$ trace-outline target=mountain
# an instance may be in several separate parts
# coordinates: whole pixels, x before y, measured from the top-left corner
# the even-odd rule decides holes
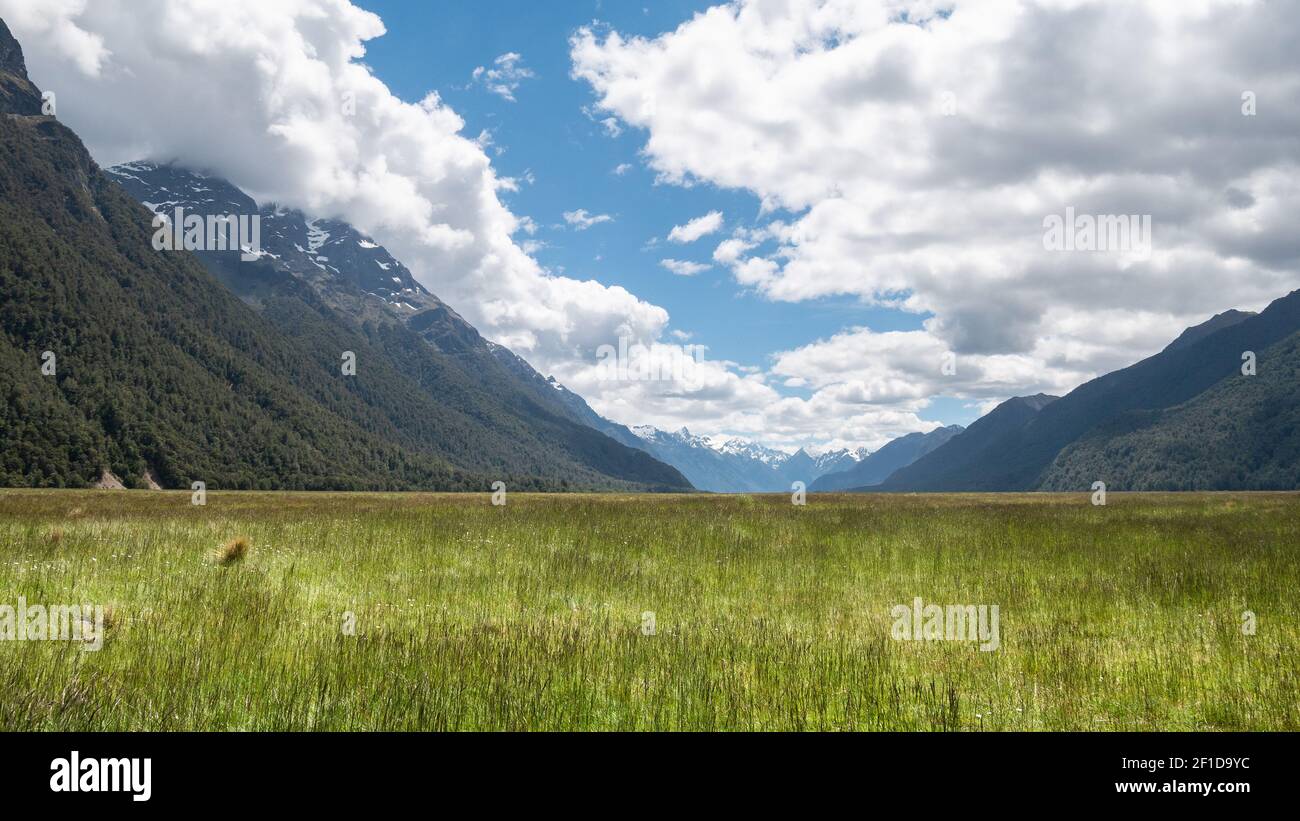
[[[678,469],[697,489],[712,492],[761,492],[771,489],[761,479],[769,469],[766,465],[747,458],[726,455],[714,449],[706,437],[693,435],[684,427],[676,432],[665,432],[649,426],[638,426],[631,429],[642,441],[647,452]]]
[[[748,440],[736,438],[716,442],[708,437],[694,435],[685,427],[675,432],[662,431],[651,426],[639,426],[632,429],[648,452],[679,469],[696,488],[712,492],[789,492],[794,481],[802,481],[809,487],[822,474],[855,462],[866,455],[866,451],[843,449],[825,452],[815,458],[802,449],[790,454]]]
[[[1214,315],[1211,319],[1186,329],[1172,342],[1164,350],[1174,350],[1188,346],[1212,333],[1236,324],[1257,314],[1253,312],[1248,312],[1233,309]]]
[[[259,487],[268,475],[291,487],[387,487],[402,484],[453,487],[477,480],[430,452],[407,447],[306,352],[280,338],[272,324],[254,315],[188,255],[154,252],[147,214],[96,166],[74,133],[52,118],[27,113],[31,107],[13,103],[13,89],[23,87],[20,53],[5,29],[0,35],[0,53],[6,54],[0,85],[8,91],[0,123],[0,438],[0,482],[6,485],[85,486],[111,471],[128,484],[143,484],[146,471],[173,488],[201,479],[216,487]]]
[[[880,483],[881,490],[918,489],[954,491],[978,490],[997,486],[1007,480],[997,473],[1003,457],[999,450],[1004,440],[1018,432],[1044,408],[1049,406],[1057,397],[1039,394],[1034,396],[1014,397],[1002,403],[945,443],[910,464],[899,469]]]
[[[347,316],[369,319],[393,317],[408,318],[420,312],[436,312],[424,320],[430,325],[438,313],[455,313],[427,291],[403,264],[367,236],[342,221],[309,218],[301,212],[271,204],[260,207],[249,195],[222,178],[176,165],[139,161],[106,169],[127,192],[171,224],[178,208],[183,216],[194,214],[204,216],[258,214],[260,227],[258,265],[247,265],[235,252],[196,250],[198,257],[239,296],[259,308],[263,297],[276,295],[277,288],[296,280],[308,285],[331,308]],[[478,333],[457,316],[452,321],[465,333]]]
[[[383,369],[395,382],[405,378],[444,413],[457,410],[461,431],[445,423],[439,445],[451,462],[484,470],[518,469],[555,478],[563,486],[572,479],[589,486],[604,484],[602,476],[659,489],[690,489],[678,471],[589,427],[558,397],[556,387],[508,349],[484,339],[474,327],[421,285],[404,265],[371,239],[343,221],[310,218],[299,211],[269,204],[260,207],[245,193],[224,179],[174,165],[137,162],[109,169],[129,192],[158,215],[216,215],[256,212],[260,219],[262,245],[257,261],[247,262],[235,251],[198,251],[198,258],[235,293],[290,334],[316,333],[323,321],[333,334],[354,340],[341,349],[358,352],[358,368]],[[485,426],[497,436],[487,437],[464,429]]]
[[[1131,366],[1090,381],[1056,401],[1025,404],[1024,398],[1008,400],[947,444],[890,477],[881,489],[903,491],[1015,491],[1040,489],[1083,490],[1105,475],[1111,489],[1154,487],[1189,489],[1196,487],[1294,487],[1284,458],[1300,433],[1288,423],[1294,413],[1294,395],[1273,379],[1290,368],[1284,343],[1300,330],[1300,290],[1275,300],[1261,313],[1227,312],[1187,331],[1162,351]],[[1266,355],[1274,370],[1269,380],[1241,375],[1244,352]],[[1234,401],[1255,413],[1261,430],[1240,428],[1240,420],[1229,420]],[[1243,450],[1233,456],[1225,451],[1230,442]],[[1273,441],[1256,440],[1267,430]],[[1171,437],[1191,437],[1174,444]]]
[[[896,471],[911,464],[921,457],[938,448],[963,431],[961,425],[950,425],[924,433],[916,432],[895,439],[847,469],[834,472],[828,472],[813,483],[810,489],[817,491],[839,491],[857,489],[880,484]]]
[[[871,455],[870,451],[865,448],[848,449],[844,448],[824,452],[812,457],[813,471],[819,478],[831,473],[846,471]]]
[[[157,251],[150,213],[123,190],[118,179],[140,186],[148,170],[168,177],[149,196],[156,205],[184,202],[205,213],[248,213],[253,201],[218,179],[132,164],[113,176],[100,170],[72,131],[31,109],[40,94],[26,77],[19,44],[0,26],[0,356],[0,484],[83,487],[111,471],[127,485],[145,485],[147,476],[170,488],[201,479],[214,488],[485,489],[498,478],[513,488],[689,489],[679,472],[576,421],[562,404],[510,375],[490,343],[397,267],[382,287],[378,272],[397,261],[342,223],[314,221],[283,209],[260,209],[267,248],[245,263],[238,251]],[[356,354],[356,375],[341,373],[344,351]],[[41,373],[45,350],[57,356],[53,375]]]
[[[1300,489],[1300,333],[1293,334],[1259,353],[1256,376],[1231,375],[1189,401],[1167,409],[1126,412],[1066,447],[1055,459],[1038,487],[1043,490],[1076,490],[1102,479],[1111,490],[1235,490]]]
[[[750,440],[739,438],[732,438],[719,442],[710,441],[710,445],[721,454],[739,459],[758,462],[769,467],[775,468],[783,464],[791,458],[791,454],[771,448]]]
[[[2,19],[0,19],[0,112],[25,116],[41,115],[41,94],[27,76],[24,57],[20,46]]]

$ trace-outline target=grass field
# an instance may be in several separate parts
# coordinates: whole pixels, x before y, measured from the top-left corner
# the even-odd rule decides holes
[[[9,730],[497,730],[1004,730],[1300,729],[1300,496],[1287,494],[1111,494],[1105,508],[1077,495],[813,496],[799,508],[785,496],[510,495],[502,508],[480,495],[210,493],[203,508],[175,492],[0,491],[0,604],[98,603],[111,606],[103,649],[91,653],[71,641],[0,641],[0,729]],[[1000,648],[990,653],[967,641],[901,641],[891,638],[893,605],[925,602],[999,605]],[[239,536],[252,545],[243,560],[221,567],[212,552]],[[1258,619],[1254,636],[1242,631],[1247,609]],[[646,611],[655,613],[654,635],[642,632]]]

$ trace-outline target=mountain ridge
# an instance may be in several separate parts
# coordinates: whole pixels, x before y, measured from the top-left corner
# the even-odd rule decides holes
[[[28,77],[24,58],[21,47],[10,31],[3,19],[0,19],[0,113],[22,116],[41,116],[42,101],[40,92]]]
[[[1021,428],[1058,398],[1045,394],[1013,397],[1001,403],[944,444],[896,471],[879,485],[881,489],[890,490],[915,487],[922,482],[928,487],[936,485],[947,491],[964,491],[976,489],[973,481],[964,478],[970,471],[987,472],[991,464],[996,464],[996,453],[1002,438]],[[977,481],[987,481],[985,473],[980,473]]]
[[[801,448],[792,453],[786,453],[751,441],[733,437],[719,442],[710,437],[692,434],[686,427],[671,432],[644,425],[630,429],[648,451],[659,459],[675,466],[700,490],[723,493],[758,492],[789,492],[796,481],[810,488],[820,476],[854,462],[865,455],[865,449],[850,450],[845,448],[826,452],[814,457]]]
[[[894,439],[849,469],[820,476],[809,488],[818,492],[841,491],[855,491],[878,485],[899,469],[908,465],[944,444],[965,429],[959,425],[951,425],[937,428],[928,432],[914,432]]]
[[[1097,427],[1063,449],[1053,461],[1038,488],[1044,490],[1075,490],[1102,479],[1109,489],[1136,491],[1203,490],[1268,490],[1300,488],[1300,354],[1300,330],[1259,352],[1256,375],[1233,374],[1182,404],[1158,410],[1129,411]]]
[[[109,169],[135,198],[165,219],[175,211],[209,217],[254,210],[260,219],[262,245],[253,263],[233,251],[196,251],[197,258],[234,293],[290,334],[337,339],[334,349],[356,351],[358,369],[380,367],[390,388],[409,396],[411,387],[425,394],[426,415],[440,414],[437,429],[425,432],[454,463],[483,471],[519,466],[533,473],[549,473],[564,486],[570,473],[577,484],[599,481],[592,472],[658,489],[690,489],[689,483],[674,469],[591,428],[571,410],[527,363],[506,349],[483,338],[475,328],[418,282],[407,268],[371,238],[341,220],[314,217],[273,203],[259,205],[237,186],[214,174],[167,163],[136,161]],[[550,464],[557,449],[570,462]],[[486,423],[494,435],[475,432]],[[421,424],[407,415],[404,424]]]
[[[127,485],[184,487],[201,480],[211,488],[480,490],[500,479],[516,490],[613,489],[629,490],[690,489],[677,470],[571,420],[559,405],[543,405],[529,389],[500,376],[500,383],[477,382],[463,373],[466,366],[387,319],[387,307],[349,319],[329,301],[330,294],[265,254],[239,266],[240,250],[205,254],[157,249],[153,215],[96,164],[76,134],[53,118],[31,111],[41,95],[27,77],[20,47],[5,27],[0,30],[0,344],[0,485],[88,487],[111,473]],[[339,367],[343,352],[353,352],[360,363],[354,375]],[[218,274],[233,270],[244,300]]]
[[[1089,381],[1037,410],[1021,401],[1011,399],[969,427],[966,433],[893,475],[880,489],[895,491],[1023,491],[1043,488],[1083,490],[1100,476],[1088,480],[1075,468],[1053,470],[1053,464],[1073,445],[1094,436],[1127,431],[1161,417],[1237,375],[1248,352],[1260,354],[1300,330],[1300,293],[1299,289],[1273,301],[1259,314],[1227,311],[1187,330],[1167,348],[1134,364]],[[1161,486],[1183,487],[1166,477]],[[997,422],[980,425],[993,416]],[[1289,427],[1281,435],[1294,436]]]

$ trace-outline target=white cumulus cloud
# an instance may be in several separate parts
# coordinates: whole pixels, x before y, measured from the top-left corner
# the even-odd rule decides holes
[[[523,58],[518,52],[508,52],[497,57],[491,67],[477,66],[472,73],[472,78],[477,82],[481,83],[491,92],[510,102],[516,102],[515,93],[523,80],[535,77],[534,72],[523,65]]]
[[[585,209],[564,212],[563,217],[566,223],[581,231],[602,223],[612,222],[614,218],[607,214],[591,214]]]
[[[683,244],[693,242],[720,229],[723,221],[723,214],[718,211],[712,211],[702,216],[695,218],[682,225],[674,226],[667,237],[669,241]]]
[[[366,42],[385,34],[380,18],[343,0],[199,0],[183,3],[160,0],[0,0],[0,13],[22,44],[33,81],[57,94],[59,118],[78,132],[102,166],[142,158],[177,162],[221,174],[262,202],[275,201],[316,215],[343,218],[383,244],[425,284],[492,339],[507,345],[544,372],[560,376],[593,357],[596,347],[622,334],[650,342],[668,327],[668,312],[620,287],[548,273],[514,239],[535,229],[533,221],[513,214],[497,195],[514,184],[497,175],[482,145],[463,133],[464,121],[432,91],[417,103],[400,100],[363,63]],[[505,54],[493,70],[521,70],[519,60]]]
[[[688,261],[666,258],[660,260],[660,265],[675,274],[681,276],[693,276],[711,269],[710,265]]]

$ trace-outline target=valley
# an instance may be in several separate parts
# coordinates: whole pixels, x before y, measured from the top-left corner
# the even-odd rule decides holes
[[[1288,660],[1300,653],[1300,496],[1292,493],[1111,494],[1105,507],[1092,506],[1086,494],[814,494],[802,508],[782,495],[510,494],[495,506],[489,494],[211,492],[200,507],[184,492],[0,490],[0,589],[30,606],[92,602],[104,607],[103,647],[92,652],[71,641],[0,641],[0,728],[11,730],[1298,730],[1300,685]],[[993,611],[998,642],[897,633],[897,614],[919,600]]]

